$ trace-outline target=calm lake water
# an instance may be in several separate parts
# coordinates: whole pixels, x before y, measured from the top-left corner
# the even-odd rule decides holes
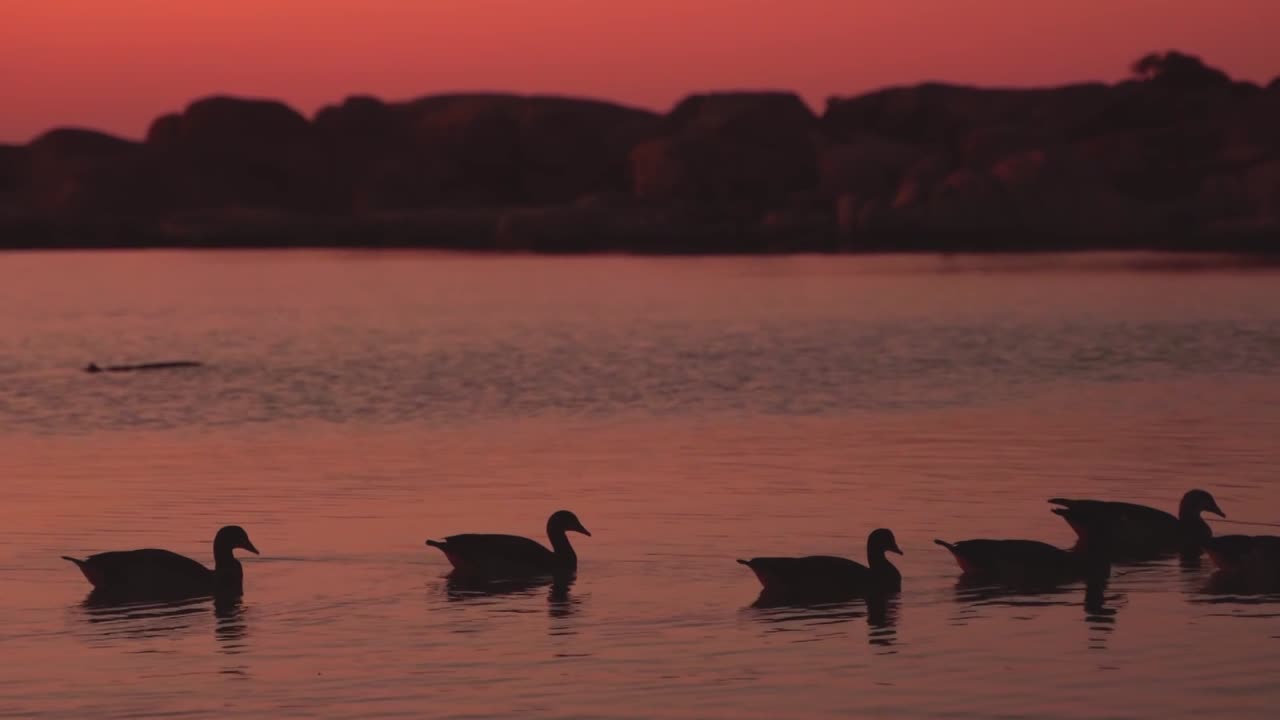
[[[1054,259],[893,258],[635,259],[478,258],[414,253],[142,253],[0,254],[0,503],[0,650],[0,717],[816,718],[821,717],[1273,717],[1280,694],[1280,596],[1215,594],[1209,570],[1164,562],[1117,571],[1102,609],[1085,610],[1081,585],[1038,596],[957,588],[957,567],[932,538],[1027,537],[1069,546],[1074,536],[1044,501],[1058,495],[1134,500],[1173,510],[1185,489],[1208,488],[1232,520],[1280,521],[1280,272],[1222,267],[1192,272],[1137,256],[1083,256],[1057,266]],[[211,536],[225,523],[242,523],[263,555],[246,559],[244,601],[108,610],[83,606],[88,584],[60,555],[162,546],[211,563]],[[862,559],[867,532],[884,525],[898,536],[904,592],[880,613],[858,602],[815,607],[753,608],[759,584],[734,558],[766,554],[834,553]],[[547,515],[560,507],[575,510],[594,537],[572,536],[582,564],[570,588],[529,587],[478,595],[450,586],[446,560],[423,539],[472,530],[541,535]],[[83,374],[85,363],[199,359],[203,368],[136,374]],[[1213,520],[1215,531],[1280,533]]]

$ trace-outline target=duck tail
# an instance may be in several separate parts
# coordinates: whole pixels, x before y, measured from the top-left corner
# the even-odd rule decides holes
[[[1062,506],[1065,507],[1069,507],[1076,502],[1073,500],[1062,498],[1050,498],[1048,501],[1049,504]]]
[[[955,551],[955,545],[940,539],[934,539],[935,544],[939,545],[954,553]]]
[[[430,539],[426,539],[425,544],[428,546],[439,548],[443,550],[446,543]]]
[[[751,567],[751,560],[737,559],[736,562],[745,566]]]
[[[84,565],[84,561],[73,557],[67,556],[60,556],[61,558],[73,563],[77,565],[82,567]]]

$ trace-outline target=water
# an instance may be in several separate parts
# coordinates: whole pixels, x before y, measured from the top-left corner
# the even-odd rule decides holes
[[[1068,546],[1073,535],[1044,502],[1050,496],[1115,497],[1172,509],[1187,488],[1209,488],[1232,519],[1280,522],[1280,283],[1275,272],[1217,267],[1194,273],[1137,256],[1084,256],[1062,266],[1022,260],[794,258],[701,260],[480,258],[411,253],[148,253],[0,255],[0,499],[3,503],[0,717],[518,717],[605,718],[950,717],[1271,717],[1280,652],[1280,596],[1214,593],[1208,571],[1160,561],[1113,577],[1103,607],[1086,609],[1081,585],[1038,596],[958,589],[956,566],[932,538],[1030,537]],[[84,607],[87,583],[60,555],[159,545],[211,562],[210,539],[220,524],[241,523],[264,554],[247,558],[243,602],[115,609]],[[890,526],[903,549],[904,593],[887,606],[752,607],[759,586],[733,559],[763,554],[836,553],[861,559],[867,532]],[[446,560],[422,540],[468,530],[540,535],[549,512],[572,508],[594,535],[574,539],[582,564],[575,584],[475,595],[448,583]],[[83,374],[84,364],[199,359],[202,369],[133,374]],[[1280,532],[1215,522],[1217,532]]]

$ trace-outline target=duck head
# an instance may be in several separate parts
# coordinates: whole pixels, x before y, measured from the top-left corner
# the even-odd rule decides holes
[[[591,533],[584,527],[574,513],[566,510],[561,510],[552,514],[549,519],[547,525],[548,534],[554,533],[575,532],[583,534],[590,537]]]
[[[230,553],[233,549],[243,549],[258,555],[259,552],[250,540],[245,530],[239,526],[231,525],[220,529],[214,539],[215,554],[222,552]]]
[[[903,551],[898,547],[895,537],[890,530],[883,528],[874,530],[868,537],[867,546],[868,556],[881,555],[886,552],[893,552],[903,556]]]
[[[1194,489],[1187,492],[1183,497],[1180,504],[1179,513],[1180,518],[1197,517],[1203,512],[1209,512],[1225,518],[1225,514],[1218,506],[1215,500],[1209,492],[1199,489]]]

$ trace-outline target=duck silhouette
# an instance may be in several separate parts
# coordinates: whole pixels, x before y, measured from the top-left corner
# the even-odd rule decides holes
[[[1232,581],[1237,584],[1254,585],[1261,587],[1280,588],[1280,536],[1262,535],[1226,535],[1207,539],[1203,546],[1220,575],[1227,579],[1222,582]]]
[[[1091,527],[1086,542],[1082,539],[1073,549],[1067,550],[1040,541],[1021,539],[972,539],[953,542],[935,539],[935,543],[947,549],[954,557],[964,576],[972,580],[1023,586],[1052,586],[1057,583],[1078,580],[1100,581],[1110,576],[1110,550],[1105,529]]]
[[[519,536],[499,534],[461,534],[449,536],[440,541],[428,539],[426,545],[440,549],[452,565],[457,575],[481,578],[516,578],[543,575],[572,575],[577,570],[577,555],[567,537],[567,532],[576,532],[591,537],[590,533],[571,511],[561,510],[552,514],[547,521],[546,531],[551,544],[551,550],[534,540]]]
[[[1210,493],[1200,489],[1193,489],[1184,494],[1180,502],[1177,516],[1155,508],[1133,503],[1083,499],[1051,498],[1048,503],[1059,506],[1051,511],[1064,518],[1083,541],[1089,532],[1100,530],[1108,533],[1113,560],[1142,560],[1177,553],[1190,557],[1199,555],[1205,541],[1212,537],[1212,530],[1200,515],[1205,511],[1226,518]]]
[[[761,557],[737,561],[753,571],[766,591],[772,595],[781,594],[810,595],[856,595],[873,593],[896,592],[901,589],[901,573],[885,556],[886,552],[903,554],[890,530],[882,528],[870,532],[867,541],[867,565],[837,556]]]
[[[230,525],[220,529],[213,540],[214,568],[210,569],[197,561],[167,550],[149,549],[103,552],[83,559],[61,556],[76,565],[93,587],[93,594],[100,599],[167,599],[219,595],[240,595],[243,591],[243,567],[233,553],[236,548],[259,554],[241,526]]]

